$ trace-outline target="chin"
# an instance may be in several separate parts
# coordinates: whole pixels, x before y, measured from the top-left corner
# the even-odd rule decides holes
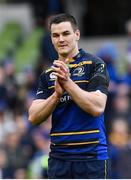
[[[69,54],[69,52],[67,51],[59,51],[59,53],[61,56],[65,56]]]

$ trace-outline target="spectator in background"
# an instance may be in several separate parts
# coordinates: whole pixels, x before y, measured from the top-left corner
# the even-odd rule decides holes
[[[112,91],[114,86],[116,85],[112,85],[119,82],[119,78],[118,73],[116,67],[116,61],[118,56],[117,49],[115,45],[116,44],[114,44],[110,42],[107,43],[103,44],[101,48],[99,49],[98,50],[96,54],[97,54],[97,56],[104,60],[105,64],[106,63],[110,78],[110,88],[111,88],[110,90]]]
[[[0,65],[0,109],[3,109],[5,106],[5,109],[8,105],[7,100],[8,102],[8,98],[7,95],[8,97],[6,82],[5,84],[6,80],[6,76],[5,72],[4,67],[3,65]]]
[[[64,9],[64,0],[48,0],[47,6],[48,10],[48,13],[46,14],[54,14],[63,13]]]
[[[58,57],[57,53],[51,41],[51,38],[49,28],[49,24],[50,18],[54,15],[49,15],[46,19],[45,27],[44,32],[43,38],[41,40],[40,48],[40,52],[42,57],[45,68],[51,66],[52,63],[54,59],[57,59]]]
[[[5,141],[5,139],[8,133],[11,133],[15,131],[17,127],[15,123],[13,118],[13,114],[12,112],[8,112],[5,106],[4,105],[0,105],[0,146],[1,144],[3,145]]]
[[[18,94],[19,87],[17,83],[15,73],[16,73],[15,70],[15,64],[13,60],[9,58],[7,58],[4,62],[4,66],[3,66],[5,73],[5,79],[7,91],[8,97],[7,101],[8,103],[8,107],[11,111],[15,112],[18,108],[19,99]]]
[[[6,83],[6,76],[5,71],[3,67],[4,66],[0,66],[0,145],[4,143],[5,138],[8,133],[14,131],[15,128],[16,130],[16,126],[14,121],[13,120],[13,116],[12,112],[9,112],[8,109],[8,94],[7,87],[5,81]]]
[[[6,153],[3,148],[2,149],[0,145],[0,179],[5,179],[9,178],[7,168],[7,157]]]
[[[25,168],[17,168],[14,173],[14,179],[27,179],[28,178],[27,173],[27,169]]]
[[[41,129],[37,129],[33,131],[32,130],[32,135],[33,141],[36,147],[36,152],[35,152],[33,157],[31,161],[29,166],[29,170],[30,178],[47,178],[47,174],[48,162],[49,152],[50,142],[49,133],[45,134],[47,133],[44,131],[40,128]]]
[[[123,82],[127,83],[130,87],[131,89],[131,21],[130,19],[126,22],[125,27],[127,38],[126,55],[125,60],[124,66],[125,65],[124,67],[125,71],[123,79]]]
[[[112,113],[110,117],[112,117],[109,119],[113,119],[117,117],[124,117],[130,124],[131,122],[131,113],[130,115],[131,109],[131,102],[129,96],[129,90],[130,90],[128,85],[124,83],[123,83],[119,85],[118,84],[116,94],[112,102],[112,109],[113,107]]]
[[[127,35],[128,40],[127,47],[127,55],[131,54],[131,20],[130,19],[126,22],[125,27],[125,28]]]
[[[24,84],[26,91],[29,93],[35,94],[37,88],[36,75],[33,67],[31,66],[27,66],[24,70],[25,81]]]
[[[126,70],[125,74],[123,78],[123,82],[125,82],[128,86],[129,84],[130,90],[131,88],[131,54],[130,52],[127,56],[126,69]]]
[[[127,119],[119,117],[120,118],[117,118],[113,119],[111,126],[111,129],[109,135],[109,155],[111,159],[111,178],[114,179],[118,178],[119,179],[127,178],[131,178],[130,164],[131,160],[131,152],[130,135],[130,127],[128,122]]]
[[[24,149],[24,145],[23,147],[21,143],[20,144],[21,140],[21,134],[16,130],[15,132],[9,133],[7,135],[5,140],[4,149],[7,155],[7,166],[9,174],[8,178],[12,178],[11,179],[15,178],[15,174],[18,169],[23,169],[27,168],[28,164],[28,152],[25,151],[28,149]]]

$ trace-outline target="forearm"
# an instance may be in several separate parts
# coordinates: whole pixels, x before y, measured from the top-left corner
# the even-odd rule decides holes
[[[55,92],[50,96],[50,97],[45,100],[38,100],[40,101],[36,100],[34,101],[29,109],[29,121],[33,124],[39,124],[43,122],[51,115],[54,110],[56,106],[59,102],[59,98]]]
[[[88,113],[94,116],[98,116],[104,111],[106,102],[106,95],[102,93],[95,91],[97,92],[88,92],[83,90],[76,84],[70,79],[69,78],[68,83],[64,83],[63,85],[65,89],[72,98],[76,104],[80,106],[81,108],[82,109]]]

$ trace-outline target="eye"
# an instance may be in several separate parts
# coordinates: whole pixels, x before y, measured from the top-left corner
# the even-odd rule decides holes
[[[65,31],[64,33],[63,31],[63,36],[67,36],[71,34],[70,33],[69,31]]]
[[[54,34],[53,32],[52,37],[59,37],[59,34],[55,33]]]

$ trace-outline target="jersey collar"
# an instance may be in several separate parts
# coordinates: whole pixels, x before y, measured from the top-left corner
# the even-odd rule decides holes
[[[85,55],[85,51],[83,49],[79,49],[79,53],[73,57],[68,60],[68,63],[72,63],[78,61]]]
[[[79,49],[79,53],[75,56],[73,58],[74,61],[79,60],[82,58],[85,53],[86,52],[82,49]]]

